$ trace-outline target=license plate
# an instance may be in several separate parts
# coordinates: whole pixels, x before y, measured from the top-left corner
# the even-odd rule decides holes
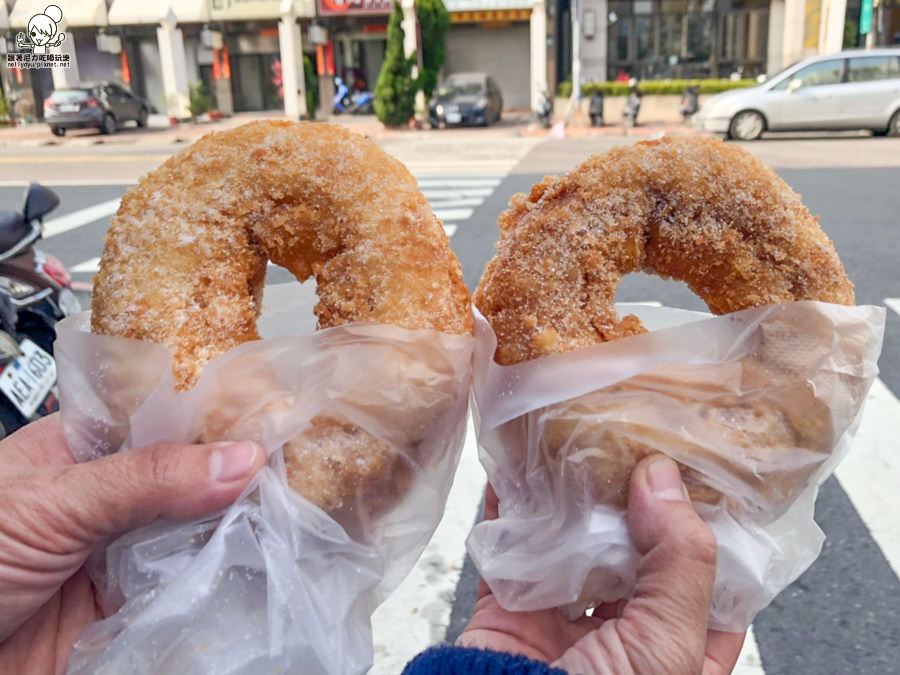
[[[78,104],[59,104],[58,108],[60,112],[75,112],[79,111],[80,107]]]
[[[22,354],[6,367],[0,375],[0,389],[25,418],[30,418],[50,392],[57,379],[57,370],[54,358],[30,340],[26,339],[19,344]]]
[[[446,123],[453,124],[460,123],[462,118],[460,113],[447,112],[446,117]]]

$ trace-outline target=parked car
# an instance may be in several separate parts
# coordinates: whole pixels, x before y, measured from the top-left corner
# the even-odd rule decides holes
[[[756,86],[734,90],[713,96],[703,103],[693,120],[697,129],[728,135],[731,139],[754,140],[766,131],[869,129],[876,133],[900,136],[900,48],[864,50],[851,50],[804,60],[787,68]]]
[[[102,133],[112,134],[127,121],[135,121],[140,128],[146,126],[151,107],[149,103],[133,94],[117,84],[108,82],[103,82],[68,88],[56,89],[44,102],[44,117],[54,135],[63,136],[69,128],[98,128]]]
[[[448,76],[439,87],[429,106],[430,118],[432,127],[467,124],[482,125],[486,126],[501,119],[503,103],[501,92],[494,79],[483,73],[459,73]]]

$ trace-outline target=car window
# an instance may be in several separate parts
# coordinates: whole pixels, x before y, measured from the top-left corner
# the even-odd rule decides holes
[[[438,93],[440,96],[451,95],[474,95],[481,94],[484,90],[484,83],[480,81],[465,80],[463,81],[455,81],[449,78],[439,89]]]
[[[848,81],[853,82],[860,82],[900,78],[900,57],[894,56],[873,56],[869,57],[851,58],[849,64]]]
[[[791,77],[780,83],[772,89],[779,90],[784,90],[793,79],[800,79],[802,87],[809,87],[840,83],[843,77],[844,59],[834,59],[813,64],[799,70]]]
[[[118,92],[116,91],[114,87],[106,85],[108,86],[102,86],[102,91],[109,96],[118,96]]]
[[[55,90],[50,97],[55,103],[69,103],[82,101],[88,98],[89,95],[87,91],[83,90]]]

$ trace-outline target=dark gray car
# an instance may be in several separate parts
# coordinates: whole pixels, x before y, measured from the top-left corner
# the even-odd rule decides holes
[[[135,121],[140,128],[146,126],[151,106],[146,102],[115,83],[105,82],[55,90],[44,102],[44,117],[54,135],[63,136],[68,128],[98,128],[102,133],[110,134],[127,121]]]
[[[429,106],[429,110],[432,128],[447,125],[472,124],[486,126],[501,119],[503,102],[500,89],[491,77],[483,73],[458,73],[447,77],[438,89]]]

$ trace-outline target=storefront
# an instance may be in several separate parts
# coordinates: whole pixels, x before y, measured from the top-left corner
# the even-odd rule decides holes
[[[318,0],[319,23],[327,30],[329,43],[323,46],[324,51],[331,51],[335,75],[340,76],[351,90],[373,91],[384,60],[387,41],[387,24],[394,5],[391,0],[350,0],[344,3],[333,0]]]

